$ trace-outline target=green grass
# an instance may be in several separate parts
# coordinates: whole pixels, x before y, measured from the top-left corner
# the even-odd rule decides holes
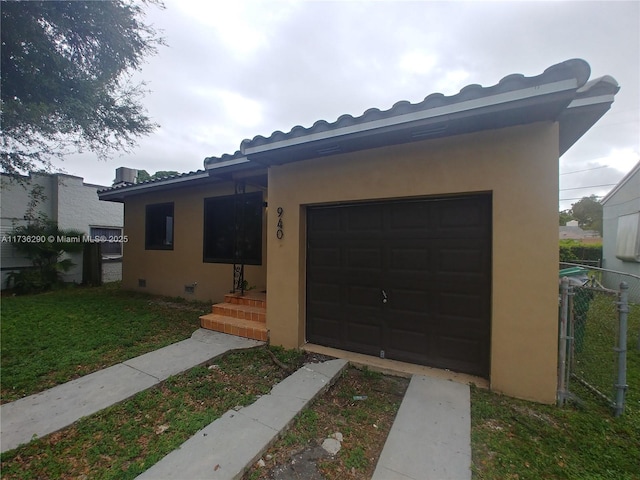
[[[275,384],[282,380],[287,374],[273,362],[264,348],[231,353],[215,361],[215,367],[197,367],[183,374],[172,377],[158,386],[140,393],[128,400],[80,420],[70,427],[3,454],[0,458],[2,463],[2,478],[23,480],[53,478],[132,479],[157,462],[202,428],[230,409],[254,402],[258,395],[267,394]],[[301,355],[289,351],[286,356],[299,364]],[[284,357],[275,352],[281,361]]]
[[[580,404],[571,404],[562,408],[521,401],[479,389],[472,389],[472,447],[474,479],[515,479],[636,480],[640,479],[640,352],[635,348],[640,327],[640,307],[636,305],[631,308],[629,323],[629,339],[626,405],[625,413],[620,418],[614,418],[610,407],[574,381],[571,385],[571,391],[580,398]],[[596,355],[602,350],[602,332],[598,333],[597,313],[610,313],[610,299],[595,298],[590,307],[583,351],[584,368],[597,376],[604,375],[601,358],[587,359],[586,354]],[[612,379],[607,365],[606,374]],[[606,347],[611,349],[610,339]]]
[[[192,303],[120,290],[119,284],[109,284],[99,288],[71,288],[36,295],[20,296],[3,296],[1,300],[2,320],[0,328],[2,356],[1,402],[12,401],[178,341],[189,337],[199,326],[199,316],[209,309],[210,305]]]

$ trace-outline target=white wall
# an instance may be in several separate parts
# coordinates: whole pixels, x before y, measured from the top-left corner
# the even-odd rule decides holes
[[[618,225],[618,219],[622,216],[640,212],[640,169],[636,168],[635,172],[623,180],[624,183],[611,195],[606,198],[603,203],[603,267],[607,269],[638,275],[640,275],[640,263],[628,261],[624,261],[616,257],[616,252]]]
[[[11,183],[6,175],[2,176],[2,190],[0,200],[0,226],[2,235],[5,235],[16,226],[27,224],[24,219],[30,199],[29,193],[34,185],[40,185],[46,198],[38,203],[35,213],[44,213],[48,218],[57,221],[60,229],[76,229],[89,235],[91,227],[123,227],[123,204],[99,201],[96,191],[106,187],[83,183],[83,178],[61,174],[31,174],[30,177],[23,177],[24,184]],[[6,275],[12,268],[30,266],[30,261],[18,255],[9,243],[1,243],[2,288],[6,287]],[[82,282],[82,254],[75,254],[70,257],[76,265],[62,277],[66,282]],[[108,277],[112,282],[122,266],[110,268]]]

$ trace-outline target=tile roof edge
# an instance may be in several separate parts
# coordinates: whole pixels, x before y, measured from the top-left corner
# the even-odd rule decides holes
[[[439,93],[433,93],[425,97],[423,101],[413,104],[405,100],[396,102],[390,109],[382,111],[376,108],[369,108],[361,115],[357,117],[347,114],[340,115],[335,122],[330,123],[325,120],[318,120],[310,127],[306,128],[300,125],[295,125],[287,134],[277,130],[266,137],[258,134],[251,139],[244,139],[241,143],[239,151],[245,153],[248,148],[328,130],[334,130],[343,126],[361,124],[376,120],[394,117],[406,113],[426,110],[491,96],[500,93],[504,93],[561,80],[574,79],[576,83],[576,90],[583,88],[587,83],[592,70],[586,60],[575,58],[548,67],[539,75],[527,77],[521,74],[510,74],[502,78],[497,84],[486,87],[475,84],[471,84],[464,87],[456,94],[449,96]],[[617,84],[612,77],[607,77],[610,79]]]
[[[135,187],[149,186],[159,184],[185,180],[208,173],[204,170],[198,170],[189,172],[148,180],[137,183],[128,183],[121,185],[114,186],[99,190],[96,192],[99,194],[128,189],[132,189]]]

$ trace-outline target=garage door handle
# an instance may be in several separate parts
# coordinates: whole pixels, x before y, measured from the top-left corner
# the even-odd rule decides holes
[[[386,304],[388,300],[388,298],[387,294],[385,290],[382,290],[382,303],[384,303]]]

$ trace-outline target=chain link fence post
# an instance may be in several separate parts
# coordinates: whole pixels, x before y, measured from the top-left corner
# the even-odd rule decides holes
[[[560,319],[559,364],[558,389],[557,396],[557,402],[558,406],[562,406],[566,400],[568,388],[568,371],[567,358],[568,344],[569,312],[568,297],[569,299],[569,281],[567,277],[563,277],[561,281],[560,291],[561,295],[560,300]]]
[[[628,297],[628,285],[625,281],[620,284],[620,290],[618,306],[619,318],[619,338],[616,350],[618,354],[618,374],[616,386],[615,417],[619,417],[624,411],[625,393],[628,387],[626,383],[627,363],[627,323],[629,310]]]

